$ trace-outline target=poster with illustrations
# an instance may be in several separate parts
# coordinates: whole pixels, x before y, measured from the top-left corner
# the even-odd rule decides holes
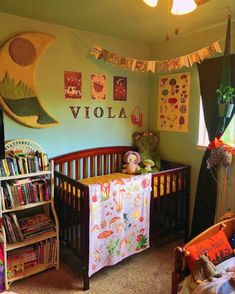
[[[158,100],[158,127],[160,130],[182,132],[188,132],[189,103],[190,85],[190,73],[180,73],[178,74],[173,74],[159,77]]]
[[[79,72],[64,71],[64,97],[70,99],[81,99],[82,97],[82,74]]]
[[[105,99],[106,97],[106,76],[104,75],[95,74],[91,75],[91,95],[92,99],[100,100],[101,99]]]
[[[113,100],[120,101],[126,101],[127,99],[127,78],[125,77],[114,76],[113,85]]]

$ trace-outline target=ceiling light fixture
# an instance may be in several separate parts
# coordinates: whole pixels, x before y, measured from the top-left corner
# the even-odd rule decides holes
[[[143,0],[143,2],[145,2],[148,6],[155,7],[157,6],[158,2],[158,0]]]
[[[194,0],[173,0],[173,5],[171,11],[172,14],[177,15],[181,15],[189,13],[193,11],[197,8],[197,6]]]

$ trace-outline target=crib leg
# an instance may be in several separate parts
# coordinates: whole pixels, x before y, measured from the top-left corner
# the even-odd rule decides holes
[[[87,269],[85,267],[83,275],[83,280],[84,284],[83,285],[83,289],[84,291],[89,290],[89,278]]]

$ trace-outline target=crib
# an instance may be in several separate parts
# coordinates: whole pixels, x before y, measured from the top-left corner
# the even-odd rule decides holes
[[[89,264],[89,192],[88,185],[83,182],[84,179],[121,172],[123,163],[122,159],[125,152],[132,150],[137,151],[135,147],[131,146],[114,146],[112,147],[101,147],[78,151],[58,156],[53,158],[55,169],[55,203],[60,226],[60,240],[77,255],[81,262],[83,270],[83,279],[84,283],[83,288],[85,290],[89,289],[88,262]],[[182,231],[186,242],[188,238],[189,200],[190,180],[190,167],[172,162],[161,161],[161,172],[152,174],[152,187],[150,207],[150,235],[151,239],[161,235],[166,235]]]

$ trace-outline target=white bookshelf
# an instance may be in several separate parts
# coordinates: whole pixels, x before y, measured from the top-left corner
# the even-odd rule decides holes
[[[59,268],[59,224],[54,204],[54,165],[52,160],[49,165],[49,169],[44,171],[40,171],[32,173],[0,177],[0,188],[1,188],[4,181],[9,181],[27,178],[36,178],[38,177],[47,178],[50,188],[50,195],[49,200],[26,204],[11,208],[5,209],[2,206],[4,199],[3,190],[4,189],[0,189],[0,194],[1,199],[0,204],[1,232],[3,244],[4,254],[4,262],[5,284],[5,289],[8,290],[11,283],[20,279],[22,279],[43,271],[49,268],[53,267],[57,269]],[[24,211],[31,211],[33,215],[36,207],[40,208],[48,216],[53,215],[54,231],[45,232],[29,238],[22,240],[24,241],[9,244],[7,243],[6,232],[2,220],[2,216],[13,212],[17,215],[19,212],[22,215]],[[49,244],[55,244],[55,246],[53,262],[43,262],[25,269],[21,272],[12,277],[8,277],[7,268],[8,270],[8,254],[12,253],[16,250],[22,248],[35,244],[38,244],[43,241],[46,242],[52,242]],[[27,151],[32,151],[30,141],[26,140],[20,140],[21,146],[20,144],[21,149],[25,142],[27,147]],[[12,145],[16,149],[20,147],[17,145],[17,140],[9,142],[11,143],[6,146],[6,150],[9,150]],[[34,151],[38,150],[42,152],[41,147],[37,143],[33,142],[33,149]]]

